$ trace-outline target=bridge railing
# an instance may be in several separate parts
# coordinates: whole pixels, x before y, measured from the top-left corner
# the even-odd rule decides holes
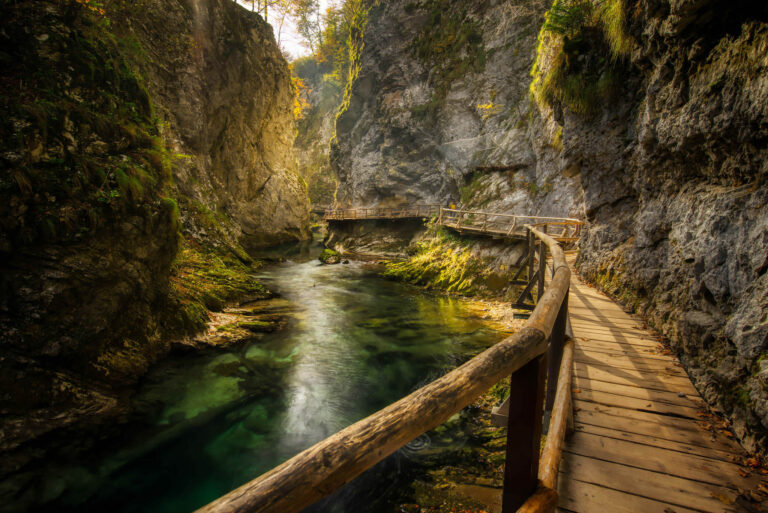
[[[555,239],[535,227],[528,227],[529,235],[538,242],[539,267],[543,269],[547,251],[551,252],[553,261],[550,281],[522,329],[457,368],[388,406],[308,448],[277,467],[212,502],[198,511],[208,513],[255,512],[294,513],[329,495],[423,433],[435,428],[468,405],[502,379],[510,376],[507,423],[507,446],[503,496],[503,512],[526,511],[533,512],[554,511],[557,500],[555,482],[567,421],[571,413],[571,383],[572,351],[567,343],[569,270],[562,250]],[[544,406],[545,378],[550,391],[552,411],[549,432],[543,454],[539,452]]]
[[[325,211],[324,219],[340,221],[345,220],[386,219],[427,218],[435,216],[439,213],[440,205],[412,205],[414,206],[390,207],[362,207],[330,209]]]
[[[580,238],[583,222],[577,219],[552,217],[532,216],[525,216],[478,211],[455,209],[441,208],[438,216],[437,223],[455,229],[508,236],[520,235],[525,233],[525,226],[545,227],[551,236],[560,242],[573,242]]]

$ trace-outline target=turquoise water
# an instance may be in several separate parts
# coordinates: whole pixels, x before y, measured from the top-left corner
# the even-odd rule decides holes
[[[411,287],[378,278],[376,270],[365,264],[322,266],[316,261],[276,263],[258,276],[282,297],[268,307],[289,319],[282,330],[237,343],[234,347],[173,356],[151,370],[135,399],[135,412],[116,434],[95,445],[91,461],[69,468],[57,476],[58,496],[43,511],[190,512],[275,466],[300,451],[416,389],[500,339],[501,335],[472,315],[461,300],[426,295]],[[317,511],[358,511],[389,510],[384,492],[408,477],[407,456],[423,442],[423,438],[353,483],[335,497],[313,508]],[[368,509],[359,506],[363,496]]]

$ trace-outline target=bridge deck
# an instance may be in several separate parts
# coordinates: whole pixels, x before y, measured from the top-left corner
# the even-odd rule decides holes
[[[566,442],[559,476],[560,510],[582,513],[603,512],[657,512],[662,513],[744,511],[737,503],[740,488],[745,491],[756,490],[763,477],[739,465],[746,455],[738,444],[721,433],[704,429],[716,423],[706,417],[706,407],[675,357],[668,355],[651,332],[641,328],[642,322],[626,313],[608,297],[586,286],[576,275],[572,277],[569,305],[570,318],[576,341],[574,360],[574,384],[575,432]]]

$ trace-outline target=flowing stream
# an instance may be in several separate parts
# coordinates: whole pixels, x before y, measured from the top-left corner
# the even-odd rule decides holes
[[[499,340],[503,336],[472,312],[462,300],[424,294],[416,288],[379,278],[372,265],[361,263],[322,265],[305,253],[285,262],[265,267],[257,277],[281,296],[270,306],[289,320],[283,329],[226,349],[173,355],[152,369],[136,395],[136,413],[119,438],[105,441],[90,461],[59,476],[64,491],[47,511],[169,512],[187,513],[257,476],[313,444],[411,392]],[[368,509],[357,503],[361,493],[381,499],[385,481],[397,482],[397,474],[408,474],[403,461],[430,441],[420,438],[366,475],[347,486],[345,490],[313,509],[317,511],[373,511],[377,508],[375,499]]]

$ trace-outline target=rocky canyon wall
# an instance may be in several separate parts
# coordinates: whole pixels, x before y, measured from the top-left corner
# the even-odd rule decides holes
[[[498,212],[581,217],[589,225],[580,244],[579,272],[641,314],[666,335],[705,399],[733,419],[735,432],[749,449],[765,451],[768,424],[768,331],[768,192],[765,186],[768,133],[768,35],[768,13],[763,3],[704,0],[605,1],[587,17],[573,16],[570,20],[593,20],[585,27],[552,24],[544,31],[547,10],[558,9],[561,15],[585,2],[461,2],[428,0],[372,3],[331,149],[331,163],[340,179],[337,200],[344,205],[394,205],[424,202],[451,203]],[[338,234],[350,245],[348,233]]]
[[[413,203],[457,204],[499,212],[567,216],[579,215],[581,202],[578,177],[561,172],[559,161],[560,136],[555,124],[541,117],[531,104],[528,92],[529,74],[536,52],[536,39],[543,15],[550,4],[544,0],[469,2],[446,0],[426,0],[419,2],[401,0],[372,4],[354,55],[352,79],[336,124],[336,135],[331,147],[331,164],[340,179],[336,201],[345,206],[388,206]]]
[[[622,65],[620,90],[589,115],[577,113],[565,102],[553,102],[554,111],[562,110],[564,166],[579,170],[589,230],[581,241],[580,272],[650,320],[671,342],[700,392],[711,403],[733,418],[735,431],[748,449],[765,451],[768,421],[768,373],[761,362],[768,353],[768,191],[765,186],[768,133],[768,10],[757,3],[691,0],[678,2],[648,1],[622,6],[630,46]],[[594,53],[586,52],[583,59],[596,59]]]
[[[0,99],[0,168],[0,347],[1,474],[22,470],[30,459],[43,454],[27,447],[35,440],[48,447],[56,430],[94,424],[124,412],[125,386],[134,382],[152,362],[168,351],[171,338],[184,328],[199,329],[207,320],[206,307],[221,304],[236,293],[261,291],[248,274],[250,259],[242,249],[308,237],[307,189],[297,174],[293,152],[293,93],[288,69],[267,23],[229,0],[148,0],[140,2],[5,2],[0,8],[4,22],[0,37],[0,60],[5,68]]]

